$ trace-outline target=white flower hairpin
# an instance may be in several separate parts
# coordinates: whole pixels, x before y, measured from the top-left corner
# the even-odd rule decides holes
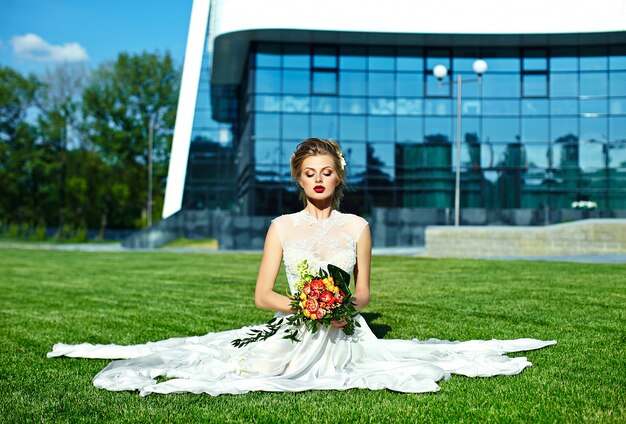
[[[344,170],[347,164],[346,160],[343,154],[341,152],[340,154],[340,162],[342,170]]]

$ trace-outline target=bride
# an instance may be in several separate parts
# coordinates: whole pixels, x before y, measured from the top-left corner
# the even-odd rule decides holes
[[[94,345],[86,343],[77,345],[55,344],[48,356],[116,359],[94,377],[94,386],[109,390],[138,390],[142,396],[154,393],[193,392],[213,395],[245,393],[251,391],[302,391],[314,389],[342,390],[351,388],[384,389],[414,393],[439,391],[437,382],[454,374],[476,377],[517,374],[532,364],[524,357],[510,358],[502,354],[541,348],[557,342],[528,339],[454,342],[431,339],[426,341],[377,339],[361,316],[354,317],[359,325],[353,335],[346,335],[342,330],[346,320],[335,320],[330,327],[321,327],[317,332],[303,331],[298,343],[282,338],[280,333],[264,341],[251,343],[239,348],[230,344],[234,339],[246,337],[251,330],[263,329],[264,325],[248,327],[194,337],[176,338],[139,345]],[[370,271],[371,239],[368,223],[359,216],[338,212],[345,180],[345,160],[337,143],[331,140],[311,138],[299,144],[291,159],[291,174],[301,188],[304,210],[274,219],[267,233],[255,291],[256,307],[275,311],[279,318],[293,313],[290,298],[273,291],[282,260],[292,294],[298,278],[298,265],[305,259],[313,270],[332,264],[352,274],[355,282],[352,300],[358,310],[365,308],[370,301]]]

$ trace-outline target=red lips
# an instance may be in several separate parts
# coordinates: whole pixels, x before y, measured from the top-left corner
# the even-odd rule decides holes
[[[317,193],[323,193],[325,191],[325,187],[323,186],[315,186],[313,190]]]

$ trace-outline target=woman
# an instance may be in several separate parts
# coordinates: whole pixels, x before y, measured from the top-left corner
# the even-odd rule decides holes
[[[241,348],[234,347],[230,342],[264,326],[249,327],[196,337],[170,339],[154,343],[129,346],[84,344],[80,345],[56,344],[48,357],[63,356],[97,358],[129,358],[112,362],[94,378],[95,386],[110,390],[139,390],[141,394],[182,392],[207,393],[211,395],[245,393],[251,391],[301,391],[315,389],[383,388],[410,393],[438,391],[437,381],[453,373],[470,376],[514,375],[531,365],[524,357],[508,358],[503,353],[541,348],[557,342],[529,339],[456,342],[376,339],[361,315],[354,318],[360,325],[353,335],[347,336],[342,328],[346,323],[345,319],[334,320],[331,327],[322,327],[315,333],[305,330],[299,335],[300,343],[282,338],[280,333],[263,341],[248,344]],[[255,290],[255,302],[258,307],[276,311],[279,318],[293,312],[290,298],[274,292],[273,287],[282,261],[285,267],[291,291],[298,280],[298,265],[305,259],[312,269],[326,268],[330,263],[353,274],[355,283],[353,302],[358,310],[366,307],[369,302],[371,239],[367,222],[358,216],[340,213],[338,209],[345,181],[345,160],[337,143],[331,140],[312,138],[300,143],[291,159],[291,171],[300,188],[305,210],[274,219],[268,231]],[[170,379],[159,383],[154,379],[160,376]]]

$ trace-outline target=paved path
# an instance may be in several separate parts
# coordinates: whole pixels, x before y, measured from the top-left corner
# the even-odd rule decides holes
[[[223,254],[228,253],[247,253],[260,254],[262,250],[238,250],[234,251],[199,248],[170,248],[148,249],[124,249],[119,243],[89,244],[91,243],[79,244],[30,243],[11,242],[1,241],[0,249],[7,248],[38,250],[80,251],[93,252],[131,252],[135,251],[152,252],[197,253]],[[626,264],[626,254],[605,254],[601,255],[573,255],[551,256],[516,256],[484,257],[478,256],[474,259],[505,260],[552,261],[584,263]],[[424,247],[401,247],[373,248],[373,256],[401,256],[424,257]]]

